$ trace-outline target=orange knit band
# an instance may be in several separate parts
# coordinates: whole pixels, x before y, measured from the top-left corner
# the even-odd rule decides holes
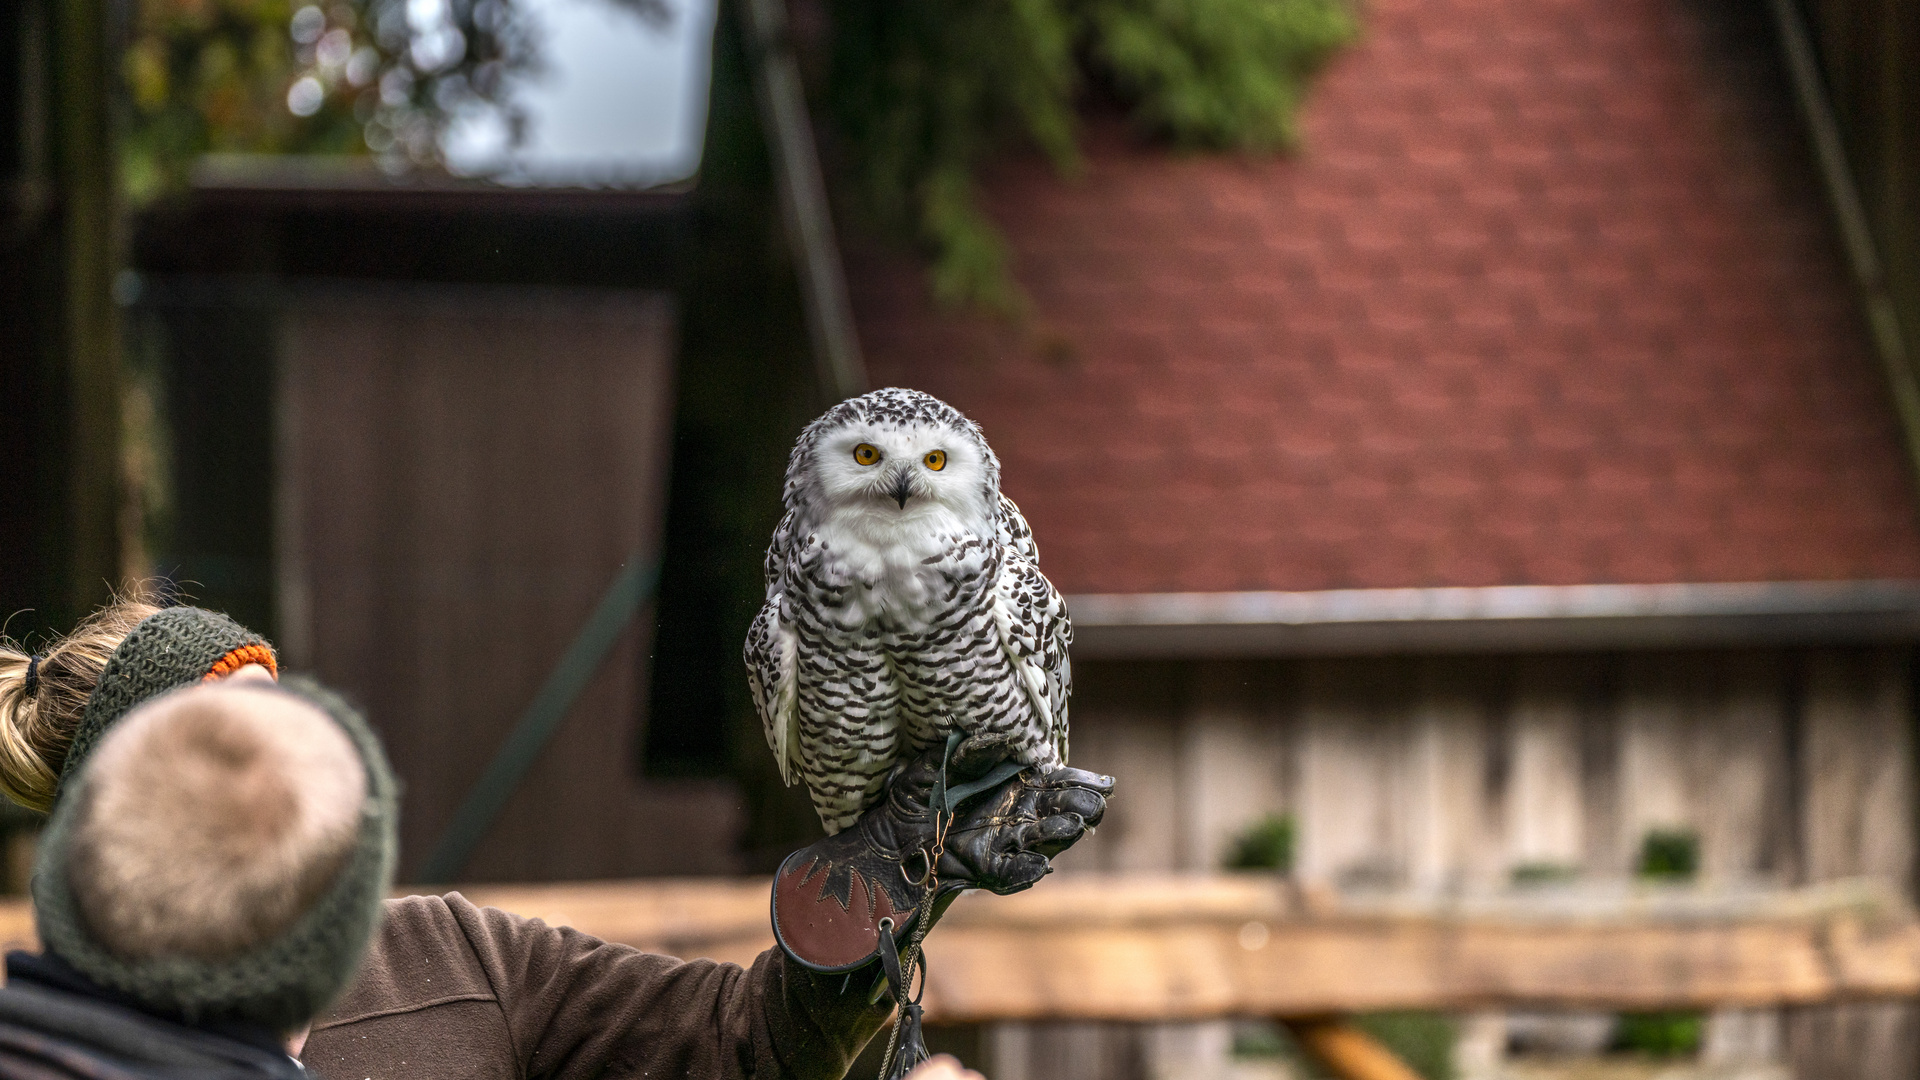
[[[278,675],[277,663],[270,648],[260,644],[249,644],[230,651],[213,664],[201,681],[213,681],[227,676],[249,664],[258,664],[264,667],[277,679]]]

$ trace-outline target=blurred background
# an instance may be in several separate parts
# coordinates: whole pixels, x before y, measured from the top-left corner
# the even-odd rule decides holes
[[[1424,917],[1485,901],[1509,921],[1576,909],[1659,931],[1636,897],[1685,895],[1724,915],[1844,881],[1907,911],[1916,890],[1920,703],[1920,7],[1868,0],[280,0],[15,0],[0,7],[0,612],[30,645],[139,580],[235,616],[369,707],[407,787],[402,876],[421,881],[549,882],[763,874],[817,830],[803,797],[778,785],[738,660],[792,438],[832,401],[888,384],[934,392],[982,424],[1076,621],[1073,762],[1122,778],[1108,821],[1059,868],[1129,882],[1265,882],[1300,904],[1400,904]],[[1512,952],[1552,992],[1436,994],[1404,1010],[1325,1004],[1429,1080],[1503,1076],[1911,1077],[1920,1074],[1920,951],[1907,944],[1875,991],[1685,991],[1694,968],[1577,993],[1605,963]],[[1302,1050],[1296,1025],[1223,996],[1209,1015],[1078,1011],[1064,989],[1045,1008],[945,1025],[935,1035],[994,1079],[1356,1075]],[[1234,921],[1240,948],[1266,949],[1267,923]]]

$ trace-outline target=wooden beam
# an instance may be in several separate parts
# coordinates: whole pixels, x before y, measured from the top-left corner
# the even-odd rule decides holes
[[[1686,891],[1645,888],[1514,896],[1448,904],[1341,900],[1256,877],[1159,877],[1080,875],[1057,877],[1013,898],[969,894],[956,903],[929,940],[928,1019],[942,1023],[1051,1019],[1155,1021],[1247,1016],[1310,1018],[1383,1009],[1463,1010],[1518,1005],[1624,1010],[1766,1006],[1920,995],[1920,922],[1886,889],[1860,880],[1791,891]],[[767,880],[700,879],[465,888],[467,898],[656,952],[748,963],[769,945]],[[0,943],[31,948],[31,914],[17,901],[0,907]]]
[[[1342,1080],[1420,1080],[1420,1076],[1387,1048],[1350,1022],[1337,1017],[1290,1019],[1285,1026],[1303,1049],[1331,1073]]]

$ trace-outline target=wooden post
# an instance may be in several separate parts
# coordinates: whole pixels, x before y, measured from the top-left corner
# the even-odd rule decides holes
[[[10,617],[7,632],[23,637],[62,630],[104,598],[118,567],[119,368],[117,316],[111,293],[119,246],[110,125],[111,89],[118,77],[108,36],[107,0],[9,0],[0,12],[0,478],[11,512],[0,525],[0,610]]]
[[[1282,1018],[1281,1022],[1304,1050],[1331,1073],[1342,1080],[1423,1080],[1420,1076],[1386,1047],[1347,1020],[1339,1017]]]
[[[118,574],[120,343],[112,286],[118,260],[118,206],[112,148],[111,91],[119,72],[111,59],[106,0],[60,0],[52,5],[53,165],[60,197],[63,325],[61,355],[67,391],[67,441],[66,452],[68,585],[66,603],[82,612],[103,601]]]

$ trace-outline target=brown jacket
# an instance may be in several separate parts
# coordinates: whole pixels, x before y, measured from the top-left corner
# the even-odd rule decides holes
[[[853,1058],[890,1015],[890,1004],[866,1005],[866,980],[822,977],[791,965],[777,947],[761,954],[750,968],[704,960],[681,962],[471,903],[456,892],[442,897],[414,896],[387,902],[385,919],[355,985],[315,1024],[301,1059],[326,1080],[507,1080],[606,1077],[840,1080]]]

